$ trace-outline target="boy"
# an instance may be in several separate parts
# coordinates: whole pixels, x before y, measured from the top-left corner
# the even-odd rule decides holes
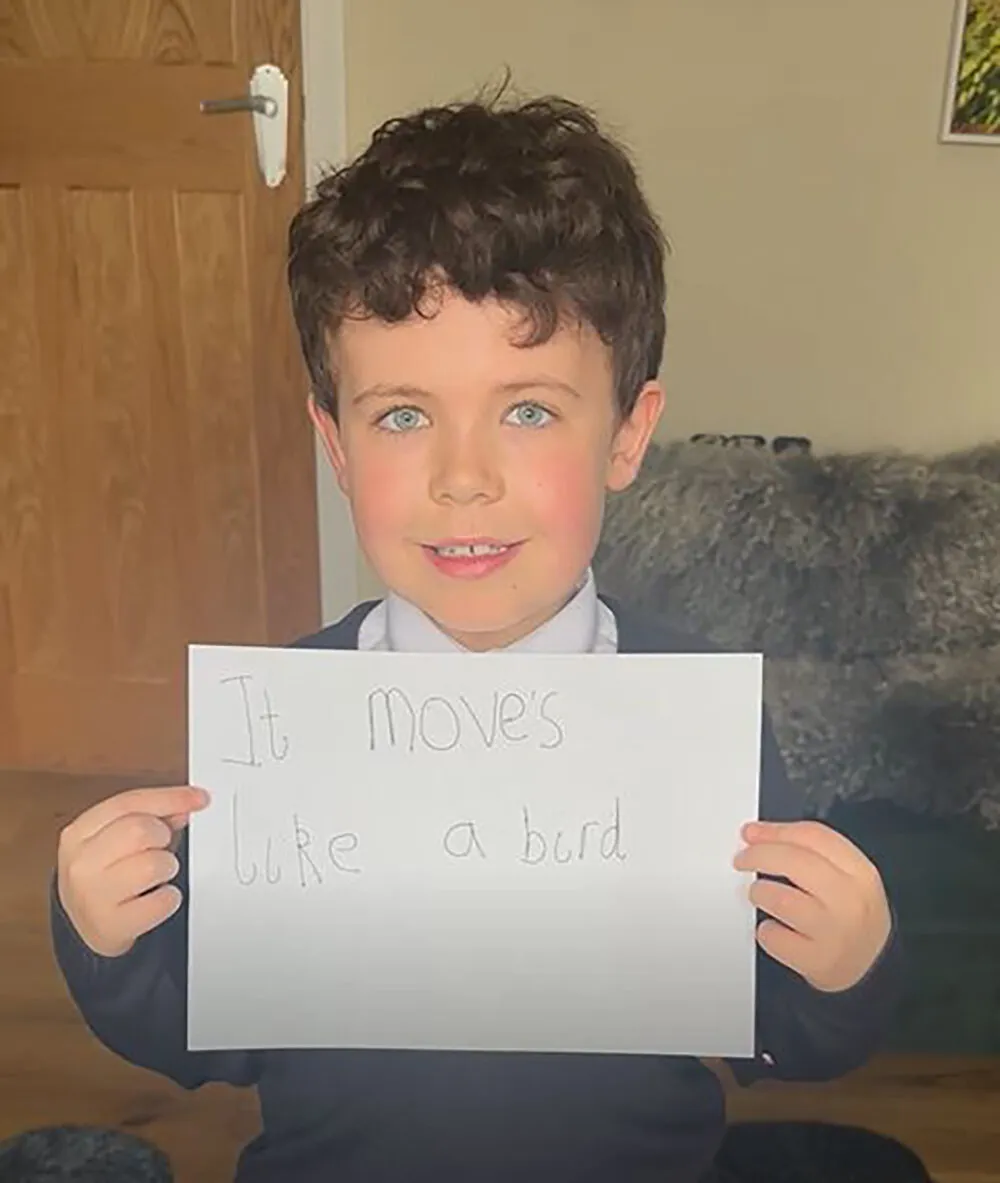
[[[310,414],[350,504],[360,544],[390,593],[299,644],[330,649],[625,652],[706,649],[702,643],[667,633],[596,593],[590,569],[607,492],[625,489],[636,476],[664,403],[658,374],[664,344],[664,242],[625,154],[602,135],[588,111],[551,99],[510,108],[475,103],[425,111],[383,127],[357,162],[329,178],[291,226],[289,273],[293,306],[313,384]],[[240,1156],[238,1183],[444,1183],[448,1180],[682,1183],[708,1178],[725,1123],[718,1077],[697,1061],[661,1057],[353,1051],[194,1053],[186,1051],[185,821],[207,799],[192,787],[130,791],[95,806],[62,832],[52,902],[55,951],[73,997],[96,1036],[121,1056],[190,1088],[215,1080],[259,1089],[264,1131]],[[769,725],[764,726],[761,823],[733,837],[736,866],[761,876],[749,890],[761,913],[757,1057],[733,1066],[739,1078],[824,1079],[846,1072],[869,1058],[884,1027],[897,982],[897,947],[891,913],[877,870],[845,839],[819,823],[800,820]]]

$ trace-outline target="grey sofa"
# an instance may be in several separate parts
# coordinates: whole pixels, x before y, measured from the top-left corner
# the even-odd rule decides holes
[[[681,628],[708,636],[724,648],[765,653],[765,694],[781,747],[807,813],[826,819],[858,842],[878,862],[901,917],[913,965],[913,980],[892,1044],[899,1050],[969,1054],[1000,1054],[1000,443],[936,458],[885,453],[823,455],[681,442],[654,446],[634,487],[610,501],[595,566],[598,585]]]

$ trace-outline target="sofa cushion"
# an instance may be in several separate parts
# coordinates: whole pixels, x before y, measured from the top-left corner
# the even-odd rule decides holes
[[[841,660],[919,653],[951,654],[1000,644],[1000,490],[989,449],[932,459],[887,452],[826,456],[678,443],[654,445],[634,486],[610,500],[595,564],[599,584],[685,629],[705,634],[729,648],[749,649],[784,658],[805,656]]]

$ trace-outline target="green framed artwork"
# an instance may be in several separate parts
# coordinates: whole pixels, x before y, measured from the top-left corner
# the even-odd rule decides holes
[[[941,137],[947,143],[1000,144],[1000,0],[957,0],[948,78],[947,95]]]

